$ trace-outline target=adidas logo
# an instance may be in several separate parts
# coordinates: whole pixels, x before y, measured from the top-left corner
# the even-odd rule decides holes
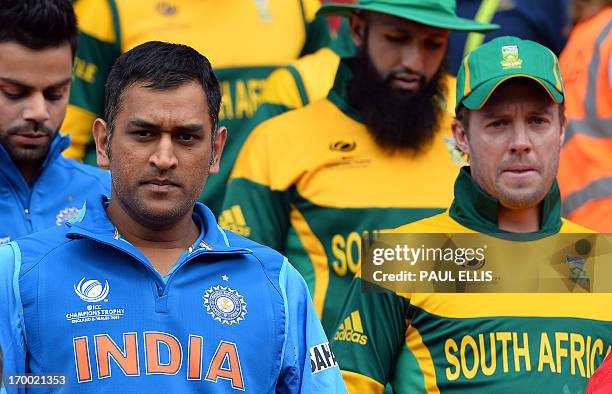
[[[340,326],[336,334],[334,339],[338,341],[348,341],[360,344],[361,345],[366,345],[368,338],[364,333],[359,311],[353,311],[349,316],[345,318],[343,322]]]
[[[222,212],[221,216],[219,218],[219,225],[224,228],[246,237],[249,237],[251,233],[251,229],[247,225],[241,208],[239,205],[235,205]]]

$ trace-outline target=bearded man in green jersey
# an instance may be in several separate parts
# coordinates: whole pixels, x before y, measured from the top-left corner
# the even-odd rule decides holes
[[[612,347],[612,293],[508,293],[488,294],[482,293],[364,292],[361,285],[365,275],[353,280],[332,347],[350,393],[380,393],[389,381],[397,393],[571,393],[583,392],[590,376]],[[469,156],[471,166],[462,167],[455,182],[454,199],[449,210],[441,214],[405,225],[391,232],[411,234],[438,233],[471,233],[503,240],[514,248],[521,248],[522,242],[546,240],[559,233],[582,233],[590,231],[561,218],[559,189],[555,180],[566,124],[563,108],[564,94],[557,58],[549,49],[534,42],[511,37],[500,37],[475,50],[464,59],[457,78],[456,101],[457,119],[451,124],[457,146]],[[547,255],[546,264],[554,260]]]

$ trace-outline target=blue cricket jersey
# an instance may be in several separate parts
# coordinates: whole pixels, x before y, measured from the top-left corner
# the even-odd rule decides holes
[[[7,243],[20,237],[58,225],[78,215],[79,210],[89,198],[96,198],[101,194],[110,194],[110,173],[95,167],[76,162],[75,160],[63,158],[60,154],[71,145],[69,137],[57,135],[52,142],[46,157],[42,165],[40,173],[31,186],[27,184],[4,147],[0,145],[0,244]]]
[[[120,236],[107,216],[101,197],[94,206],[90,205],[65,225],[28,236],[0,248],[0,342],[4,355],[4,373],[64,374],[68,377],[66,385],[39,389],[33,392],[86,393],[135,393],[146,392],[169,393],[223,393],[244,391],[254,393],[346,393],[337,364],[316,314],[303,279],[284,257],[271,249],[219,228],[212,213],[200,202],[194,207],[194,220],[202,226],[202,238],[183,255],[165,280],[141,252]],[[10,393],[28,391],[8,386],[3,389]]]

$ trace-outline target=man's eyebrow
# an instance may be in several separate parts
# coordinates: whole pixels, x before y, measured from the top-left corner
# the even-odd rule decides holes
[[[200,123],[196,123],[192,124],[189,124],[176,126],[174,129],[175,131],[184,132],[191,132],[193,133],[201,131],[204,129],[204,125]]]
[[[149,129],[158,130],[160,129],[159,125],[152,123],[142,119],[132,119],[128,121],[128,126],[132,126],[137,127]]]
[[[34,88],[24,82],[10,78],[4,77],[0,77],[0,81],[14,85],[16,85],[22,88],[30,90]]]
[[[16,85],[20,87],[25,89],[30,90],[34,89],[34,87],[22,81],[20,81],[15,79],[4,77],[0,77],[0,81],[14,85]],[[45,86],[45,90],[49,89],[53,89],[62,87],[70,83],[72,79],[71,77],[70,77],[63,80],[53,84],[46,87]]]
[[[162,128],[159,125],[142,119],[133,119],[128,122],[129,127],[130,126],[144,128],[158,131]],[[173,131],[195,133],[204,130],[204,125],[200,123],[194,123],[192,124],[179,125],[173,128]]]
[[[72,78],[70,77],[59,82],[48,86],[46,89],[51,89],[60,88],[65,86],[71,82]]]

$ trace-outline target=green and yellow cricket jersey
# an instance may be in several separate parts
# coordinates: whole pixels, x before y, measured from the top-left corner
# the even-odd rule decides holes
[[[612,339],[612,293],[557,294],[543,293],[467,294],[363,292],[359,275],[353,281],[332,346],[350,393],[382,393],[385,384],[390,381],[395,393],[583,393],[589,378],[611,349]],[[504,232],[497,228],[497,202],[476,185],[466,169],[462,170],[455,184],[455,199],[450,210],[438,215],[397,228],[394,233],[473,233],[498,234]],[[589,230],[560,218],[560,202],[556,183],[544,202],[542,229],[523,240],[542,238],[558,233],[583,233]]]
[[[247,136],[242,132],[257,109],[263,83],[273,69],[291,62],[303,54],[312,53],[329,42],[329,31],[325,20],[314,16],[320,5],[319,0],[264,0],[200,1],[176,0],[167,1],[149,0],[79,0],[75,5],[80,30],[79,45],[76,57],[70,103],[63,130],[72,135],[73,145],[65,155],[79,159],[84,159],[93,120],[103,112],[104,83],[114,60],[122,53],[147,41],[156,40],[186,44],[196,49],[209,59],[220,82],[223,96],[220,112],[220,124],[228,127],[228,141],[224,150],[219,174],[210,178],[201,199],[215,212],[219,211],[227,179],[240,148]],[[95,155],[90,155],[85,161],[95,164]]]
[[[400,225],[405,219],[416,220],[439,213],[450,204],[452,197],[452,182],[460,166],[453,161],[449,113],[444,113],[440,129],[430,147],[421,155],[389,154],[376,144],[356,111],[346,102],[346,82],[352,77],[348,65],[342,61],[334,87],[327,98],[271,119],[258,126],[249,137],[238,158],[229,183],[223,211],[219,219],[220,225],[283,252],[306,280],[317,311],[328,334],[332,333],[350,281],[359,268],[361,235],[365,232]],[[454,80],[448,79],[448,87],[454,86]]]

